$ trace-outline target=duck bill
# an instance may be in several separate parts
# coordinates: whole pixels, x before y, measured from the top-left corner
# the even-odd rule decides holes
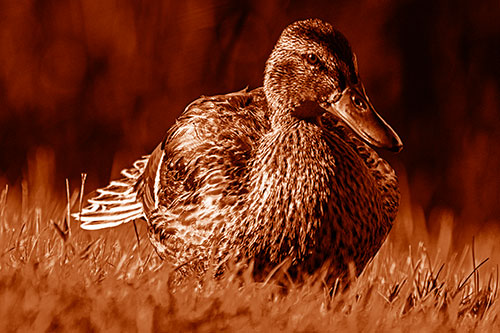
[[[403,145],[402,141],[392,128],[380,117],[369,101],[363,86],[360,82],[358,85],[346,88],[336,102],[329,103],[325,109],[342,120],[358,135],[369,144],[376,147],[398,152],[402,149]]]

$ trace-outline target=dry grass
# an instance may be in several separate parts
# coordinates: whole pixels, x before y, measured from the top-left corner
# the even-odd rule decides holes
[[[496,239],[490,235],[479,239],[456,254],[452,254],[446,214],[442,216],[443,232],[435,240],[421,229],[407,205],[403,205],[398,224],[379,254],[346,292],[336,292],[313,279],[304,285],[289,285],[286,293],[272,278],[266,283],[254,282],[248,269],[241,277],[230,271],[220,281],[208,277],[203,281],[189,280],[179,285],[171,284],[172,268],[158,258],[146,239],[144,225],[138,224],[139,243],[132,224],[101,232],[86,232],[79,229],[74,222],[67,223],[66,197],[59,198],[43,186],[45,177],[43,171],[31,176],[38,180],[23,184],[21,192],[3,187],[0,197],[0,331],[186,331],[302,331],[414,331],[459,330],[496,331],[499,326],[499,305],[497,301],[498,267],[493,257]],[[407,235],[424,235],[429,243],[429,251],[417,239],[406,241]],[[69,200],[78,204],[77,188]],[[438,245],[449,248],[437,250]]]

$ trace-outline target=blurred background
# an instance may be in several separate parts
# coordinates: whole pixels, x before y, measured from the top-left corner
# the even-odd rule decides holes
[[[304,1],[156,0],[91,0],[57,1],[0,0],[0,184],[19,184],[32,164],[45,163],[54,173],[44,173],[45,183],[64,194],[66,177],[75,189],[79,186],[81,172],[88,173],[86,190],[104,185],[138,157],[151,151],[187,104],[201,95],[219,94],[261,85],[265,61],[283,28],[295,20],[316,17],[330,22],[346,35],[358,57],[360,72],[369,96],[378,111],[399,134],[405,144],[404,151],[397,155],[382,153],[397,168],[403,191],[402,215],[420,220],[431,233],[442,233],[442,221],[446,221],[455,243],[469,242],[473,234],[496,231],[500,223],[500,2],[496,0],[473,1],[421,0]],[[406,236],[414,237],[409,228]]]

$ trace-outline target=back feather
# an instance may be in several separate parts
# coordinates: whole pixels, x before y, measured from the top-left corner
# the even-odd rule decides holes
[[[72,214],[75,219],[81,222],[80,228],[88,230],[95,230],[114,227],[134,220],[143,217],[143,208],[142,203],[136,200],[136,191],[135,186],[145,169],[149,158],[149,154],[134,162],[133,167],[120,171],[124,178],[113,181],[105,188],[98,189],[90,195],[88,201],[89,205],[83,208],[81,212],[77,212]]]

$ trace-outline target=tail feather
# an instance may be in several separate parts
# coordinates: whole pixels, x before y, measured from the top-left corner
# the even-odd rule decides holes
[[[143,210],[142,203],[138,202],[136,196],[135,186],[139,179],[143,173],[148,161],[149,156],[144,156],[134,163],[132,168],[122,170],[121,173],[124,177],[123,179],[111,181],[107,187],[96,190],[87,201],[89,205],[83,208],[80,212],[76,212],[71,215],[81,223],[80,227],[87,230],[95,230],[117,226],[134,220],[143,217]]]

